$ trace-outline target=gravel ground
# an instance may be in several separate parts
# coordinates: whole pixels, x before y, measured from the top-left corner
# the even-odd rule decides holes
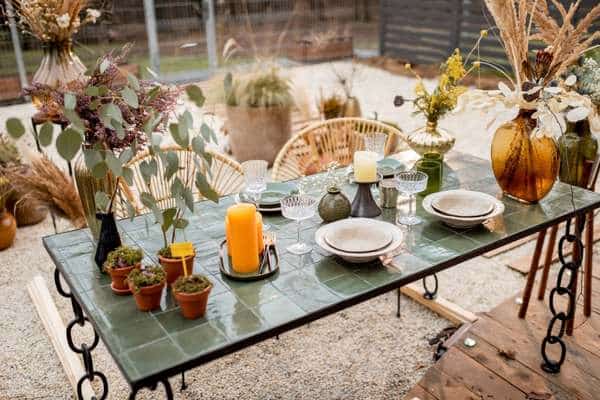
[[[401,319],[395,317],[395,293],[389,293],[281,336],[279,340],[270,340],[187,373],[189,389],[175,397],[185,399],[399,399],[413,386],[432,363],[432,350],[426,341],[450,323],[408,299],[403,299]],[[26,291],[26,284],[37,274],[43,275],[65,322],[71,318],[70,304],[54,292],[52,276],[53,265],[38,238],[52,233],[52,224],[48,220],[40,225],[19,229],[14,247],[0,253],[0,287],[3,294],[0,298],[3,350],[0,354],[0,399],[72,399],[70,386]],[[523,287],[523,277],[507,268],[497,259],[478,258],[440,274],[440,289],[443,296],[474,312],[488,310]],[[411,116],[410,108],[395,109],[391,102],[395,94],[411,95],[414,79],[392,75],[384,71],[363,67],[357,78],[355,93],[361,100],[365,116],[377,110],[381,119],[397,121],[406,131],[417,127],[422,123]],[[475,115],[450,115],[441,125],[453,130],[457,137],[456,149],[483,157],[488,156],[490,135],[484,132],[485,122]],[[291,70],[295,85],[306,89],[307,98],[315,99],[321,86],[327,92],[334,76],[330,65],[314,65]],[[110,399],[127,399],[128,388],[102,343],[93,354],[95,367],[106,374],[110,383]],[[0,127],[7,117],[17,115],[24,118],[33,111],[30,105],[20,105],[0,109]],[[137,398],[157,398],[143,392]],[[339,69],[349,68],[348,63],[335,65]],[[173,378],[172,385],[177,388],[180,378]],[[89,332],[81,332],[84,337],[89,338]]]

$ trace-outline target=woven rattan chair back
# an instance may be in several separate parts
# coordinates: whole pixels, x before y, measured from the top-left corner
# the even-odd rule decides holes
[[[359,118],[339,118],[325,121],[309,126],[293,136],[284,146],[279,153],[274,163],[272,176],[274,181],[284,181],[324,171],[331,162],[335,161],[341,166],[348,165],[352,162],[354,151],[364,148],[363,136],[384,133],[388,135],[385,150],[386,156],[394,150],[397,139],[403,137],[402,132],[396,128],[378,121]]]
[[[127,164],[133,171],[133,186],[129,200],[135,205],[138,215],[149,211],[139,200],[140,193],[149,191],[155,198],[160,208],[167,208],[175,205],[175,201],[171,194],[171,187],[174,177],[167,181],[164,177],[165,166],[160,157],[156,157],[158,173],[152,177],[148,187],[139,168],[141,163],[154,157],[146,149]],[[242,191],[244,183],[243,174],[240,164],[224,155],[213,151],[206,151],[212,155],[212,164],[209,174],[204,173],[209,183],[219,196],[224,196]],[[200,162],[196,163],[194,159],[198,157],[191,149],[185,149],[175,145],[164,148],[163,151],[176,153],[179,158],[180,170],[175,174],[184,182],[191,182],[193,189],[194,200],[199,201],[204,199],[195,186],[194,182],[198,164],[202,168],[204,164]]]

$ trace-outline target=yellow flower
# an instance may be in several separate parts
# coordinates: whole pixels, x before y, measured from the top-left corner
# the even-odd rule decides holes
[[[440,75],[439,82],[439,86],[440,90],[442,90],[448,86],[449,82],[449,76],[446,74],[444,73]]]
[[[457,81],[464,77],[466,73],[466,71],[463,65],[463,61],[459,49],[456,49],[452,56],[449,57],[446,63],[445,69],[448,76],[452,81]]]
[[[404,66],[406,70],[411,70],[411,65],[410,63],[406,63]]]
[[[484,30],[486,29],[480,31],[480,35],[483,39],[484,38],[488,36],[488,30]]]

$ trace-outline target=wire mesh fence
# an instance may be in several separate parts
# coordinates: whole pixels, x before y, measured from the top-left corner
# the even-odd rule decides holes
[[[119,0],[109,2],[102,19],[96,24],[84,26],[74,39],[74,51],[87,67],[92,66],[97,58],[111,49],[119,48],[128,43],[134,44],[127,60],[131,69],[137,71],[142,78],[147,78],[153,73],[148,70],[158,69],[161,79],[181,81],[195,79],[208,74],[211,66],[223,66],[222,48],[230,38],[235,39],[242,50],[230,62],[246,62],[258,56],[285,58],[301,62],[319,61],[352,56],[355,48],[376,50],[379,46],[378,39],[379,0],[367,0]],[[0,102],[19,100],[21,87],[18,77],[18,67],[6,13],[0,11]],[[42,60],[43,50],[35,38],[19,33],[20,45],[28,82]],[[155,53],[149,47],[149,26],[154,26],[158,44]],[[149,1],[154,12],[154,24],[149,25],[144,6]],[[209,3],[212,3],[214,25],[209,24]],[[0,0],[1,9],[5,10],[6,0]],[[215,50],[212,55],[207,49],[212,44]],[[151,54],[159,54],[157,60],[151,60]]]

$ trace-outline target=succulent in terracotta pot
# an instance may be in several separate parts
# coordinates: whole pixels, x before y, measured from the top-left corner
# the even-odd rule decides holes
[[[10,186],[8,181],[5,177],[0,177],[0,250],[3,250],[12,246],[16,233],[16,221],[13,215],[5,209],[6,199],[10,191]]]
[[[128,275],[134,268],[138,269],[141,268],[141,261],[143,257],[142,249],[126,246],[121,246],[109,253],[106,261],[103,266],[105,271],[111,276],[112,281],[111,288],[115,294],[122,295],[132,294],[126,281]]]
[[[162,267],[158,266],[146,266],[142,269],[134,268],[127,277],[127,281],[129,288],[133,293],[137,306],[140,311],[150,311],[159,308],[163,289],[166,281],[166,275]]]
[[[159,262],[165,271],[167,284],[170,284],[174,282],[183,275],[185,275],[183,270],[185,261],[186,274],[191,274],[193,269],[195,254],[188,256],[183,259],[178,257],[172,257],[170,247],[167,246],[158,251],[158,256]]]
[[[195,319],[203,317],[206,311],[208,297],[213,286],[211,281],[205,275],[190,275],[179,277],[172,286],[175,298],[181,309],[183,316],[187,319]]]

